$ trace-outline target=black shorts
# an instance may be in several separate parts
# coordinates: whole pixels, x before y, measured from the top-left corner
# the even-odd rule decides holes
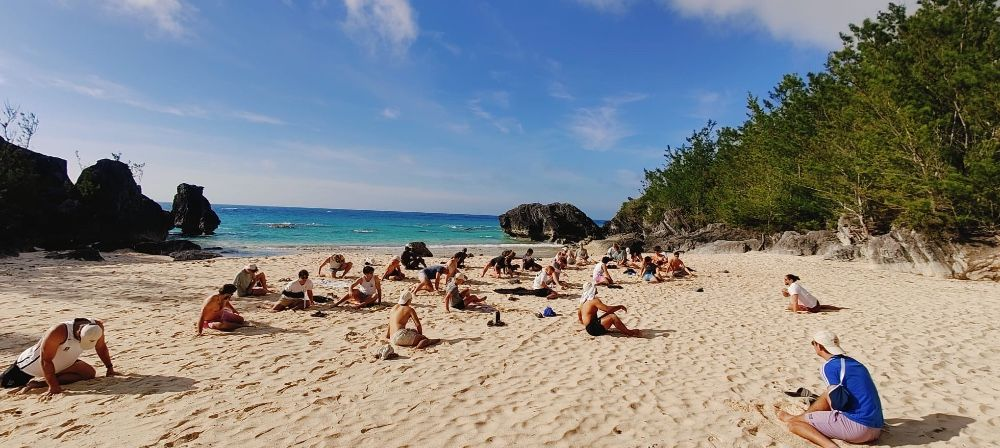
[[[16,388],[25,386],[34,377],[22,371],[15,362],[5,371],[0,379],[0,385],[4,388]]]
[[[532,294],[538,297],[546,297],[550,295],[553,291],[549,288],[543,288],[539,289],[534,289]]]
[[[586,332],[592,336],[599,336],[607,334],[608,330],[601,324],[601,317],[594,316],[586,326]]]
[[[463,298],[460,294],[456,292],[454,296],[450,300],[450,307],[456,309],[461,310],[465,310],[465,303]]]

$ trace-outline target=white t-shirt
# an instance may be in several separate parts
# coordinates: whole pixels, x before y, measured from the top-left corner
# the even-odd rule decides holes
[[[312,290],[314,287],[313,283],[311,279],[307,279],[304,284],[300,284],[298,280],[293,280],[285,286],[284,290],[295,293],[298,292],[304,292],[308,290]]]
[[[534,279],[533,284],[533,289],[540,289],[547,288],[550,283],[552,282],[552,278],[544,271],[539,272]]]
[[[597,263],[593,271],[593,278],[596,279],[600,276],[603,276],[603,269],[602,269],[605,265],[602,263]]]
[[[795,282],[787,287],[789,295],[798,295],[798,303],[807,308],[815,308],[818,304],[818,300],[803,287],[796,282]]]

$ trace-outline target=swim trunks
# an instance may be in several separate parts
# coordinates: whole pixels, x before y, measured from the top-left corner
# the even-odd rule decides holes
[[[878,438],[881,432],[881,428],[872,428],[853,421],[848,418],[839,411],[820,411],[810,413],[806,415],[808,422],[816,429],[823,434],[830,438],[842,440],[851,443],[858,444],[872,441]]]
[[[393,337],[392,341],[395,345],[400,346],[411,346],[415,344],[419,335],[414,329],[404,328],[397,331]]]
[[[608,330],[601,324],[601,318],[595,316],[586,326],[586,332],[592,336],[599,336],[607,334]]]

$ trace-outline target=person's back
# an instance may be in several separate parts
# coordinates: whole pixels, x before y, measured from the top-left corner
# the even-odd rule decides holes
[[[390,333],[394,334],[399,330],[405,328],[411,317],[415,312],[409,304],[404,305],[396,304],[390,312]]]
[[[870,373],[865,366],[853,358],[838,355],[829,359],[823,367],[823,371],[829,384],[834,385],[839,383],[841,367],[840,359],[843,358],[845,367],[844,384],[851,397],[845,409],[837,409],[851,420],[872,428],[883,428],[884,422],[881,401],[876,387]]]

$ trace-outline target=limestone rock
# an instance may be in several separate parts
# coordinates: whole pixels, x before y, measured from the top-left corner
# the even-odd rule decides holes
[[[424,242],[411,242],[407,244],[412,250],[414,255],[421,257],[433,257],[433,253],[429,250]]]
[[[182,183],[177,188],[177,192],[173,200],[171,214],[173,226],[181,229],[182,235],[211,235],[218,227],[221,221],[216,213],[212,210],[210,202],[203,195],[204,187]]]
[[[185,251],[180,251],[169,254],[170,257],[175,261],[187,261],[211,259],[221,257],[220,254],[213,252],[201,250],[187,250]]]
[[[502,229],[509,235],[521,238],[527,238],[535,241],[566,242],[575,242],[590,238],[599,238],[603,236],[603,231],[594,222],[575,206],[565,203],[554,203],[546,205],[536,203],[520,205],[506,212],[498,217]]]

